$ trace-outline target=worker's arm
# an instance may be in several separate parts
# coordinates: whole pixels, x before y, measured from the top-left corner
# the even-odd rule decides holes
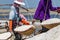
[[[27,20],[23,19],[20,21],[25,25],[30,25],[30,24]]]
[[[9,20],[9,31],[12,32],[12,20]]]

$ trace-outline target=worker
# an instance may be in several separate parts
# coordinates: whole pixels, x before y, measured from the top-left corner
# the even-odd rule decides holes
[[[15,37],[15,40],[21,40],[21,35],[15,32],[14,29],[15,27],[16,29],[16,25],[17,26],[19,21],[23,23],[24,24],[25,23],[26,25],[27,21],[28,20],[26,20],[21,17],[19,17],[19,7],[20,7],[28,11],[28,10],[21,6],[21,5],[25,5],[25,3],[20,0],[15,0],[11,8],[11,10],[9,14],[9,31],[14,33]],[[28,22],[28,24],[29,24],[29,23]]]
[[[36,20],[40,20],[40,24],[43,20],[44,21],[48,19],[50,19],[50,11],[52,11],[60,12],[59,9],[60,11],[60,8],[56,7],[53,7],[52,5],[52,1],[50,0],[40,0],[37,8],[33,18],[33,19],[32,23],[33,25]],[[42,32],[47,32],[45,31],[50,30],[42,26]]]

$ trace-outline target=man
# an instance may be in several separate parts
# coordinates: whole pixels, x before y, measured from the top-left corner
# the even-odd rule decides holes
[[[44,21],[45,20],[50,19],[50,9],[51,11],[55,11],[59,12],[58,6],[56,9],[56,7],[52,7],[52,3],[51,0],[40,0],[39,4],[38,5],[37,9],[33,18],[34,18],[32,22],[32,25],[36,20],[40,20],[40,22]],[[47,28],[43,27],[42,28],[42,32],[44,32],[48,30]]]
[[[21,40],[21,35],[15,32],[14,29],[15,27],[16,29],[16,25],[17,26],[19,21],[24,22],[25,21],[25,22],[27,21],[23,20],[22,19],[19,15],[19,7],[20,7],[28,11],[28,10],[22,7],[21,6],[21,5],[25,5],[26,4],[18,0],[15,0],[13,6],[12,5],[11,10],[9,16],[9,31],[14,33],[15,37],[15,40]],[[16,24],[16,22],[17,22],[17,23]]]

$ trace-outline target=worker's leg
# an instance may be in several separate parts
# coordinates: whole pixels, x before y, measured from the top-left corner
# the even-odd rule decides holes
[[[42,27],[41,33],[46,32],[49,30],[50,29],[48,29],[43,26]],[[42,20],[39,21],[42,22]]]
[[[14,31],[15,27],[16,29],[16,23],[17,25],[16,20],[14,20],[13,23],[13,29],[12,27],[13,31],[13,32],[15,36],[15,40],[21,40],[21,38],[22,38],[20,34]]]

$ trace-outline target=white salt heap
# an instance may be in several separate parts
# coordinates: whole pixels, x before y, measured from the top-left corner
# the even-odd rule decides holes
[[[50,18],[52,19],[48,19],[42,22],[41,25],[52,24],[56,23],[60,23],[60,19],[56,18]]]
[[[38,35],[37,35],[31,38],[25,40],[46,40],[45,36],[47,36],[45,34],[47,33],[43,33]]]
[[[9,23],[9,21],[7,20],[0,20],[0,26],[5,26],[7,21]],[[8,25],[9,25],[10,24],[8,24]]]
[[[0,26],[5,26],[6,23],[1,23]]]
[[[9,32],[4,33],[0,34],[0,40],[4,40],[8,39],[11,35],[11,33]]]
[[[46,37],[47,35],[48,40],[54,40],[58,38],[59,36],[60,38],[60,25],[56,26],[56,27],[51,29],[51,30],[48,31]],[[60,39],[59,38],[59,40],[60,40]]]
[[[18,27],[13,30],[16,31],[22,31],[20,32],[25,31],[31,28],[31,27],[35,27],[32,25],[25,25]]]
[[[36,29],[35,32],[35,34],[39,32],[41,29],[42,31],[42,27],[40,22],[36,22],[32,25],[34,25]]]
[[[37,29],[41,30],[42,29],[41,24],[40,22],[36,22],[33,24]]]
[[[28,39],[25,40],[60,40],[60,25],[57,26],[51,29],[45,33],[40,34]]]

